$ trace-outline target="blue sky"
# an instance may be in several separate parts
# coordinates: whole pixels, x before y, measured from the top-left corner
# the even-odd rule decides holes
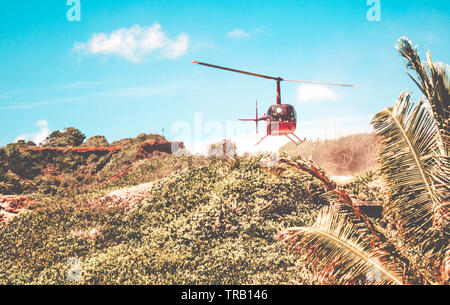
[[[283,84],[283,102],[296,106],[300,121],[297,132],[300,137],[330,137],[367,130],[370,118],[385,107],[392,105],[403,90],[415,88],[404,71],[404,64],[394,47],[398,38],[406,36],[418,45],[422,54],[429,48],[435,61],[449,62],[449,38],[450,2],[446,0],[381,0],[381,20],[372,22],[367,19],[367,0],[217,1],[179,1],[81,0],[81,21],[68,22],[66,0],[46,0],[22,1],[2,0],[0,6],[0,147],[21,137],[38,140],[51,131],[74,125],[88,136],[103,134],[110,141],[143,133],[164,133],[171,140],[184,140],[188,146],[219,138],[216,131],[239,118],[253,117],[255,99],[259,101],[261,114],[275,101],[275,84],[271,81],[198,66],[190,62],[195,60],[293,79],[356,84],[359,88],[307,87],[296,84]],[[243,134],[254,132],[254,126],[243,123]],[[241,142],[254,142],[253,136],[241,138]],[[266,144],[271,146],[281,144],[280,139]]]

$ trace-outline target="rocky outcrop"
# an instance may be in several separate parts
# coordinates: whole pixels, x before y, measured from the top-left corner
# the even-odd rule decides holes
[[[180,149],[184,148],[184,143],[182,142],[157,141],[148,141],[150,142],[145,142],[141,143],[140,147],[136,156],[136,160],[140,160],[145,159],[150,157],[156,152],[161,152],[170,154],[174,154],[175,153]]]
[[[100,183],[117,179],[127,176],[133,168],[135,162],[166,154],[172,154],[185,147],[182,142],[170,142],[161,137],[143,134],[135,138],[125,139],[115,142],[110,146],[67,146],[63,147],[33,146],[22,143],[10,144],[4,148],[0,148],[0,192],[4,194],[14,194],[31,193],[37,191],[47,194],[54,194],[59,191],[64,192],[74,189],[78,190],[94,180]],[[90,143],[95,144],[107,144],[106,140],[97,135]]]
[[[50,153],[55,152],[71,152],[79,154],[91,154],[93,153],[101,155],[106,154],[110,152],[115,152],[120,150],[122,148],[118,147],[42,147],[36,148],[32,147],[30,148],[26,148],[26,151],[39,152],[46,152]]]
[[[150,197],[153,183],[145,183],[133,187],[116,190],[111,192],[105,196],[97,200],[92,204],[99,205],[111,209],[124,209],[128,210]]]

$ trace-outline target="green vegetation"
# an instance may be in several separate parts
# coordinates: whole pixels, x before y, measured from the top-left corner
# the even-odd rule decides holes
[[[91,137],[85,141],[82,145],[82,146],[87,147],[108,147],[109,145],[109,143],[105,137],[101,135],[99,135]]]
[[[44,142],[44,146],[51,147],[60,147],[71,146],[75,147],[81,145],[86,138],[84,134],[77,129],[72,127],[67,127],[63,132],[59,131],[55,131],[46,138]]]
[[[276,233],[284,226],[291,226],[295,224],[308,225],[312,223],[318,210],[328,203],[312,193],[320,193],[320,187],[309,177],[288,176],[279,178],[260,169],[258,157],[228,163],[220,162],[201,167],[194,167],[178,171],[156,182],[153,186],[151,195],[130,212],[92,205],[92,199],[106,190],[93,190],[88,194],[70,200],[61,198],[58,204],[48,202],[32,211],[14,218],[10,224],[0,226],[0,243],[1,251],[0,283],[7,284],[34,283],[57,284],[68,283],[66,274],[72,266],[66,261],[74,257],[80,259],[81,277],[78,283],[91,284],[256,284],[276,284],[287,283],[294,277],[304,283],[315,283],[314,278],[307,274],[297,259],[285,251],[276,241]],[[73,233],[82,230],[90,231],[95,228],[99,233],[95,239],[81,238]]]
[[[23,141],[9,144],[4,148],[0,148],[0,194],[7,195],[30,194],[54,194],[75,195],[81,193],[94,186],[104,183],[110,178],[124,171],[131,170],[132,165],[136,160],[136,155],[142,142],[158,140],[165,141],[164,137],[153,134],[142,134],[134,138],[129,138],[114,142],[111,146],[118,146],[122,149],[118,151],[101,150],[105,147],[109,147],[107,140],[102,136],[93,136],[83,143],[84,135],[78,130],[69,126],[64,132],[56,131],[51,134],[43,145],[39,147],[35,147]],[[72,147],[93,147],[92,151],[81,153],[71,150]],[[160,174],[156,178],[163,178]],[[169,171],[165,171],[166,176]],[[55,150],[57,148],[63,150]]]

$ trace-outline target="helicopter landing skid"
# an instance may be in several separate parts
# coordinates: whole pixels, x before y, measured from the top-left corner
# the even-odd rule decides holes
[[[267,136],[266,134],[263,138],[262,137],[260,141],[255,144],[255,146],[257,146],[266,139],[269,135],[268,133]]]
[[[287,135],[286,136],[288,139],[298,146],[302,144],[306,141],[306,138],[305,138],[302,140],[297,136],[293,133],[292,134],[297,140],[298,138],[298,142],[295,141]],[[268,133],[267,136],[266,134],[263,138],[262,137],[260,141],[255,144],[255,146],[257,146],[265,140],[269,135]]]
[[[297,139],[298,139],[299,142],[297,142],[290,138],[289,135],[286,135],[287,138],[291,141],[298,146],[302,144],[306,141],[306,138],[305,138],[302,140],[297,136],[293,133],[291,134]]]

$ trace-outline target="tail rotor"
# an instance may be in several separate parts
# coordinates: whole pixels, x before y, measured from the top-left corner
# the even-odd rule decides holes
[[[255,119],[239,119],[239,121],[255,122],[256,124],[256,135],[260,134],[259,133],[259,124],[258,122],[262,120],[265,120],[266,118],[265,116],[261,118],[258,117],[258,103],[256,99],[256,115]]]

